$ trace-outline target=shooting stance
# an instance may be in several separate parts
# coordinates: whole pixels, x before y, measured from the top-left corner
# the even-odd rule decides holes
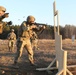
[[[21,57],[24,46],[25,47],[28,53],[28,58],[30,62],[31,65],[34,66],[36,65],[34,61],[34,57],[33,56],[34,54],[32,48],[31,41],[30,40],[32,35],[33,29],[37,30],[38,29],[39,30],[37,26],[37,25],[34,24],[35,20],[36,19],[32,16],[28,16],[27,19],[27,21],[23,21],[19,29],[18,34],[17,47],[16,58],[15,56],[14,64],[16,64],[18,60],[19,57]]]

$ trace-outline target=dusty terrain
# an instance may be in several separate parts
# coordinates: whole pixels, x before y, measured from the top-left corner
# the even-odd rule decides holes
[[[58,70],[54,71],[55,70],[51,71],[47,72],[49,73],[45,72],[40,72],[36,71],[36,68],[44,68],[48,66],[52,61],[55,57],[55,40],[50,40],[42,39],[44,40],[39,40],[38,44],[39,48],[39,50],[34,50],[34,54],[35,64],[36,62],[37,66],[30,66],[30,64],[28,60],[28,57],[27,52],[24,48],[23,53],[23,54],[21,58],[19,60],[17,66],[20,68],[16,68],[13,66],[13,62],[16,50],[16,44],[15,46],[15,50],[14,48],[13,52],[9,52],[8,47],[8,41],[6,40],[0,40],[0,75],[55,75],[57,71]],[[72,39],[66,39],[68,40],[64,40],[63,39],[62,44],[63,49],[68,51],[68,57],[67,57],[68,59],[67,64],[70,65],[76,65],[76,41],[74,41],[74,43],[70,40]],[[72,68],[67,68],[74,74],[72,75],[76,75],[76,67],[70,67]]]

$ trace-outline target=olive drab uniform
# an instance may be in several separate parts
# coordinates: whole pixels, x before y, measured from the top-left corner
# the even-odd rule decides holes
[[[6,8],[3,7],[3,6],[0,6],[0,35],[3,31],[4,22],[2,20],[5,18],[3,17],[5,10],[6,12]]]
[[[2,34],[4,26],[8,24],[8,23],[12,24],[11,20],[10,22],[7,22],[1,21],[5,18],[7,18],[9,13],[4,13],[6,12],[6,8],[2,6],[0,6],[0,34]]]
[[[28,57],[31,64],[34,64],[33,53],[32,46],[31,48],[30,36],[29,32],[30,30],[30,26],[26,24],[25,20],[21,25],[19,29],[18,36],[17,45],[17,49],[16,56],[14,62],[15,63],[17,63],[18,58],[21,57],[24,46],[25,47],[28,53]]]
[[[13,51],[14,50],[14,46],[16,41],[16,34],[14,33],[14,29],[12,29],[10,33],[9,33],[7,37],[8,41],[8,43],[9,51]]]
[[[32,49],[36,50],[35,49],[39,50],[38,45],[38,37],[35,31],[30,32],[32,33],[30,40],[31,40],[32,48]]]
[[[34,29],[30,30],[30,36],[31,34],[30,41],[31,39],[32,49],[35,50],[39,50],[38,43],[38,34],[42,32],[43,31],[43,27],[37,27],[37,29],[36,27],[34,31]]]
[[[32,45],[31,39],[33,35],[33,29],[35,29],[35,30],[40,31],[41,29],[40,28],[37,28],[37,26],[33,24],[35,20],[35,18],[33,16],[29,16],[27,17],[27,21],[23,21],[19,29],[19,31],[18,31],[18,40],[17,40],[17,52],[16,52],[16,57],[15,57],[14,64],[16,64],[19,57],[21,57],[24,46],[26,49],[28,53],[28,57],[31,64],[32,65],[34,66],[37,65],[34,63],[34,59],[33,56],[34,56],[34,53],[33,53],[33,48],[32,48],[33,46]],[[32,24],[32,25],[31,24]],[[39,29],[39,30],[38,30]]]

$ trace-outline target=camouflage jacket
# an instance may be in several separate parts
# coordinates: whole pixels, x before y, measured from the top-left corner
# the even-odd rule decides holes
[[[2,16],[0,16],[0,35],[2,33],[5,26],[6,24],[7,26],[7,22],[1,21],[5,18]]]
[[[34,39],[39,37],[37,35],[36,32],[39,32],[43,29],[39,28],[41,27],[32,29],[30,28],[32,25],[26,23],[26,21],[23,21],[18,31],[18,37],[21,38],[23,37],[24,38]]]
[[[16,34],[14,32],[10,32],[7,37],[8,40],[16,40]]]
[[[29,32],[30,30],[30,26],[26,24],[25,20],[21,25],[18,31],[18,37],[23,37],[30,38]]]

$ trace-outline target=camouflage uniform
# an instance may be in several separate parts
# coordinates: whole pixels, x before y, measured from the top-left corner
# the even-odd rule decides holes
[[[7,39],[10,41],[8,43],[9,51],[13,51],[16,40],[16,34],[14,33],[14,29],[11,29],[11,32],[8,34]]]
[[[7,9],[2,6],[0,6],[0,33],[2,33],[3,29],[3,27],[4,23],[2,21],[4,18],[3,14],[4,15],[6,10]]]
[[[4,26],[8,24],[12,24],[12,22],[11,21],[7,22],[1,21],[5,18],[7,18],[9,13],[4,13],[6,12],[6,8],[2,6],[0,6],[0,35],[3,31]]]
[[[39,50],[38,45],[38,37],[35,31],[32,31],[32,35],[30,39],[31,40],[32,48],[32,49],[36,50],[35,49]]]
[[[34,62],[33,54],[34,56],[32,48],[33,47],[31,41],[30,41],[33,34],[33,29],[34,29],[38,30],[36,25],[33,24],[35,20],[36,19],[32,16],[28,16],[27,19],[27,21],[23,21],[23,22],[20,27],[18,33],[17,47],[16,58],[15,56],[14,64],[16,64],[19,57],[21,57],[24,46],[25,47],[28,53],[28,57],[31,64],[34,65],[35,65]],[[31,26],[31,24],[32,24],[32,25]]]
[[[28,57],[31,64],[34,65],[33,51],[32,48],[30,40],[30,29],[31,31],[34,26],[31,26],[24,21],[23,22],[20,27],[18,33],[17,47],[16,58],[15,56],[14,64],[16,64],[19,57],[21,57],[24,46],[25,47],[28,53]],[[28,19],[28,18],[27,17],[27,19]],[[34,22],[34,19],[33,20]]]

